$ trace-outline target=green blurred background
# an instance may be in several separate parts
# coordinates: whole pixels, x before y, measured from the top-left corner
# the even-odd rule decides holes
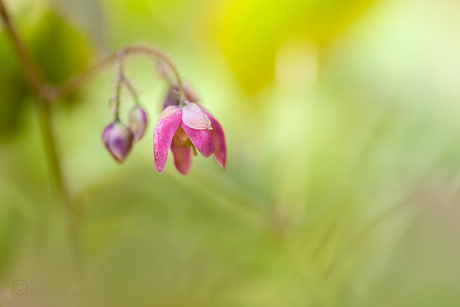
[[[164,174],[155,172],[152,151],[152,135],[167,89],[147,58],[130,58],[127,69],[149,114],[148,132],[122,166],[115,163],[100,141],[101,130],[113,119],[107,104],[113,93],[114,68],[106,70],[56,107],[54,122],[66,180],[78,212],[77,224],[84,268],[76,266],[69,238],[67,217],[52,187],[36,108],[3,27],[0,31],[0,306],[288,306],[460,306],[460,2],[456,0],[100,0],[5,0],[21,35],[47,78],[57,85],[105,55],[131,43],[148,43],[166,51],[179,64],[180,70],[224,128],[228,147],[228,166],[224,173],[213,160],[195,156],[191,173],[185,177],[177,173],[170,157]],[[33,294],[33,282],[49,282],[39,289],[84,290],[80,295]],[[17,295],[16,280],[24,280],[29,286],[28,293]],[[121,107],[127,113],[132,103],[127,93]]]

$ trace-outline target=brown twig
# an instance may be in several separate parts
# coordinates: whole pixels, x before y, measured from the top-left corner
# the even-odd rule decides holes
[[[10,17],[6,8],[4,4],[3,0],[0,0],[0,16],[4,23],[7,32],[18,56],[21,62],[22,67],[24,71],[28,81],[34,93],[37,97],[41,97],[41,90],[45,83],[43,78],[40,72],[26,50],[15,29],[11,21]]]
[[[44,144],[47,151],[50,167],[50,172],[52,175],[69,220],[71,243],[78,267],[79,274],[83,274],[79,243],[78,242],[76,219],[69,194],[63,176],[61,163],[55,140],[54,130],[52,124],[52,111],[49,103],[51,100],[46,95],[44,89],[50,88],[45,81],[37,67],[24,46],[11,21],[10,17],[3,1],[4,0],[0,0],[0,17],[5,25],[8,34],[20,61],[28,82],[36,99],[40,117]]]

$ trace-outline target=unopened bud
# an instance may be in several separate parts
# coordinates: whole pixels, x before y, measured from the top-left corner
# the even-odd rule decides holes
[[[163,109],[164,109],[169,106],[173,105],[174,106],[178,106],[180,103],[180,90],[177,84],[175,83],[171,83],[173,84],[170,84],[168,93],[166,97],[163,105]],[[199,98],[189,85],[188,83],[184,82],[183,81],[183,86],[185,97],[186,100],[190,102],[199,102]]]
[[[141,107],[140,106],[136,106],[131,110],[129,120],[129,125],[133,135],[134,142],[138,142],[142,137],[145,131],[147,124],[147,118],[145,110]]]
[[[131,149],[133,141],[133,135],[131,131],[125,126],[117,120],[106,127],[103,132],[102,137],[103,142],[105,146],[117,162],[122,163],[129,153]]]

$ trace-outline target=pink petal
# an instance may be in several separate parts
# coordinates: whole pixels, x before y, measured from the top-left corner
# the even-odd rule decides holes
[[[199,130],[208,130],[212,129],[211,123],[208,117],[198,105],[194,103],[189,103],[183,107],[182,120],[188,127]]]
[[[166,164],[169,149],[171,145],[172,140],[176,130],[179,126],[182,120],[182,108],[175,106],[169,106],[163,111],[157,124],[154,131],[153,146],[155,165],[155,169],[160,173],[162,173]]]
[[[213,130],[212,130],[215,147],[214,158],[219,165],[220,165],[223,170],[225,170],[226,162],[226,157],[227,153],[226,144],[225,138],[222,126],[220,124],[207,110],[200,106],[207,115],[209,118],[212,124]]]
[[[187,175],[191,167],[192,157],[192,153],[191,148],[178,145],[174,142],[172,142],[171,145],[171,150],[173,154],[174,158],[174,163],[177,169],[181,174],[186,175]]]
[[[215,151],[215,147],[213,139],[212,130],[201,130],[193,129],[186,125],[182,121],[181,126],[185,131],[193,144],[202,155],[206,158],[210,157]]]

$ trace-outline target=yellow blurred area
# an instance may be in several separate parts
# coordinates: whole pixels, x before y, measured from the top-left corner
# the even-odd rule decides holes
[[[170,55],[201,99],[201,103],[219,120],[225,130],[228,152],[228,167],[223,173],[212,158],[195,157],[189,176],[178,175],[170,154],[164,174],[155,172],[152,149],[152,136],[167,89],[148,57],[134,57],[126,62],[126,72],[134,84],[147,111],[149,124],[143,140],[136,144],[123,166],[115,163],[100,141],[103,128],[113,119],[107,105],[114,92],[115,67],[110,67],[56,107],[53,121],[64,174],[75,209],[80,265],[76,263],[69,232],[69,219],[51,183],[51,173],[36,108],[4,28],[0,28],[0,306],[239,306],[243,307],[350,306],[450,307],[460,305],[460,215],[459,208],[460,174],[460,3],[456,0],[431,1],[427,0],[285,0],[5,0],[19,31],[44,75],[57,85],[109,53],[133,43],[152,44]],[[124,92],[121,108],[124,122],[132,105],[130,94]]]

